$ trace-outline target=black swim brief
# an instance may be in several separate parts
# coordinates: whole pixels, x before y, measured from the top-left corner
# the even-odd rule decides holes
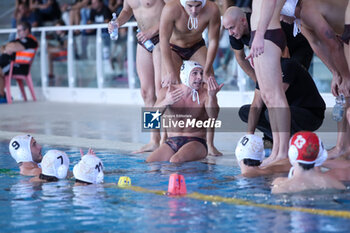
[[[170,48],[175,52],[184,60],[189,60],[196,51],[203,46],[205,46],[205,42],[203,38],[202,40],[198,42],[189,48],[182,48],[176,45],[172,44],[170,44]]]
[[[278,29],[272,29],[266,30],[264,37],[264,39],[269,40],[278,46],[281,50],[283,52],[287,44],[286,39],[286,37],[282,29],[280,28],[276,28]],[[251,31],[251,39],[249,44],[250,46],[251,47],[255,34],[256,31]]]
[[[349,44],[350,36],[350,24],[345,24],[344,27],[344,31],[341,37],[342,41],[347,44]]]
[[[151,41],[154,45],[154,46],[159,43],[159,35],[157,35],[149,39],[151,40]],[[146,48],[142,42],[138,41],[138,45],[139,44],[146,50],[151,53],[153,52],[151,51],[150,51]]]
[[[199,143],[203,144],[207,151],[207,144],[205,139],[197,137],[179,136],[176,137],[172,137],[168,138],[165,142],[175,153],[184,145],[190,142],[195,141],[199,142]]]

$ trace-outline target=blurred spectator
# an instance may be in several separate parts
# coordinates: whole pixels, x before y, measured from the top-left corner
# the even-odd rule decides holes
[[[127,40],[127,28],[123,27],[124,28],[119,28],[118,39],[119,40],[113,41],[112,42],[112,46],[111,50],[110,63],[113,70],[114,72],[115,70],[117,74],[117,78],[123,77],[125,73],[124,66],[126,59],[127,50],[126,52],[127,44],[126,46]],[[116,68],[115,64],[116,62],[117,66]]]
[[[59,5],[56,1],[57,0],[30,0],[30,9],[34,11],[34,12],[40,20],[40,23],[57,20],[61,18],[61,11]]]
[[[16,1],[16,7],[15,9],[14,16],[11,21],[11,24],[12,28],[16,28],[18,23],[21,22],[26,22],[30,23],[32,27],[36,27],[39,26],[39,20],[35,13],[30,10],[28,2],[24,1]],[[11,33],[9,39],[10,40],[14,40],[16,35],[16,33]]]
[[[37,49],[38,45],[37,41],[34,36],[31,35],[31,25],[27,22],[19,22],[17,26],[17,31],[18,39],[11,41],[5,45],[1,48],[0,65],[0,103],[6,102],[6,99],[4,89],[4,76],[7,75],[10,69],[10,62],[16,58],[16,53],[22,51],[21,58],[24,60],[28,60],[34,53],[33,49]],[[13,74],[27,74],[29,69],[29,65],[22,65],[13,67]],[[23,53],[23,50],[27,50],[25,53]]]
[[[103,0],[92,0],[91,2],[91,6],[90,19],[88,20],[88,24],[108,23],[111,19],[112,14],[108,7],[104,4]],[[102,29],[102,35],[103,45],[104,43],[103,51],[104,59],[105,59],[109,58],[110,46],[110,40],[109,35],[107,29]],[[95,34],[96,30],[92,29],[90,29],[85,31],[88,33],[86,34],[91,35]]]
[[[109,2],[108,6],[111,12],[114,13],[114,11],[117,15],[117,17],[120,13],[123,7],[123,0],[109,0]]]
[[[48,46],[49,66],[49,78],[52,79],[55,77],[54,73],[53,62],[56,61],[66,61],[67,57],[67,39],[68,41],[67,31],[61,30],[57,30],[53,36],[53,39],[49,41]],[[63,20],[58,20],[55,25],[56,26],[65,26],[65,24]]]
[[[69,24],[72,25],[86,24],[90,16],[90,10],[91,0],[76,0],[74,4],[69,8],[70,12],[69,17]]]
[[[235,6],[243,8],[248,8],[252,9],[252,0],[235,0]]]

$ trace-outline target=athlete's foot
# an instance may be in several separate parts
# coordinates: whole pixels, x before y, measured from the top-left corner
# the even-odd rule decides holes
[[[223,155],[220,151],[219,152],[215,146],[208,146],[208,155],[213,156],[221,156]]]
[[[140,148],[139,150],[132,152],[134,154],[148,152],[152,152],[158,148],[160,146],[158,145],[160,144],[151,142],[147,144]]]
[[[335,159],[337,158],[350,159],[350,148],[348,147],[344,147],[336,146],[327,151],[328,153],[328,159]]]
[[[277,156],[276,154],[272,153],[271,154],[271,155],[262,161],[261,165],[259,166],[264,167],[268,165],[274,161],[275,161],[275,160]]]

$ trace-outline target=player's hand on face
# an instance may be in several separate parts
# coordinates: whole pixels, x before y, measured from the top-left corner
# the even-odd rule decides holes
[[[207,83],[208,93],[209,96],[213,96],[214,97],[221,89],[224,85],[223,83],[220,85],[217,83],[214,76],[210,76],[208,79]]]

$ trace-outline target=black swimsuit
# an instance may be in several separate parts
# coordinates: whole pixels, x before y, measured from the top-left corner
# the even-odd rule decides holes
[[[195,141],[199,142],[199,143],[203,144],[207,151],[207,147],[206,140],[202,138],[196,137],[180,136],[176,136],[178,137],[172,137],[168,138],[165,142],[175,153],[184,145],[190,142]]]
[[[172,44],[170,44],[170,48],[175,52],[184,60],[189,60],[196,51],[203,46],[205,46],[205,42],[203,38],[202,40],[198,42],[189,48],[182,48],[176,45]]]
[[[266,30],[264,37],[264,39],[269,40],[278,46],[281,49],[282,53],[286,46],[286,37],[282,29],[280,28],[276,28],[278,29],[272,29]],[[255,33],[257,31],[251,31],[250,47],[254,39]]]
[[[350,36],[350,24],[345,24],[344,27],[344,31],[341,38],[342,39],[344,43],[349,44]]]

